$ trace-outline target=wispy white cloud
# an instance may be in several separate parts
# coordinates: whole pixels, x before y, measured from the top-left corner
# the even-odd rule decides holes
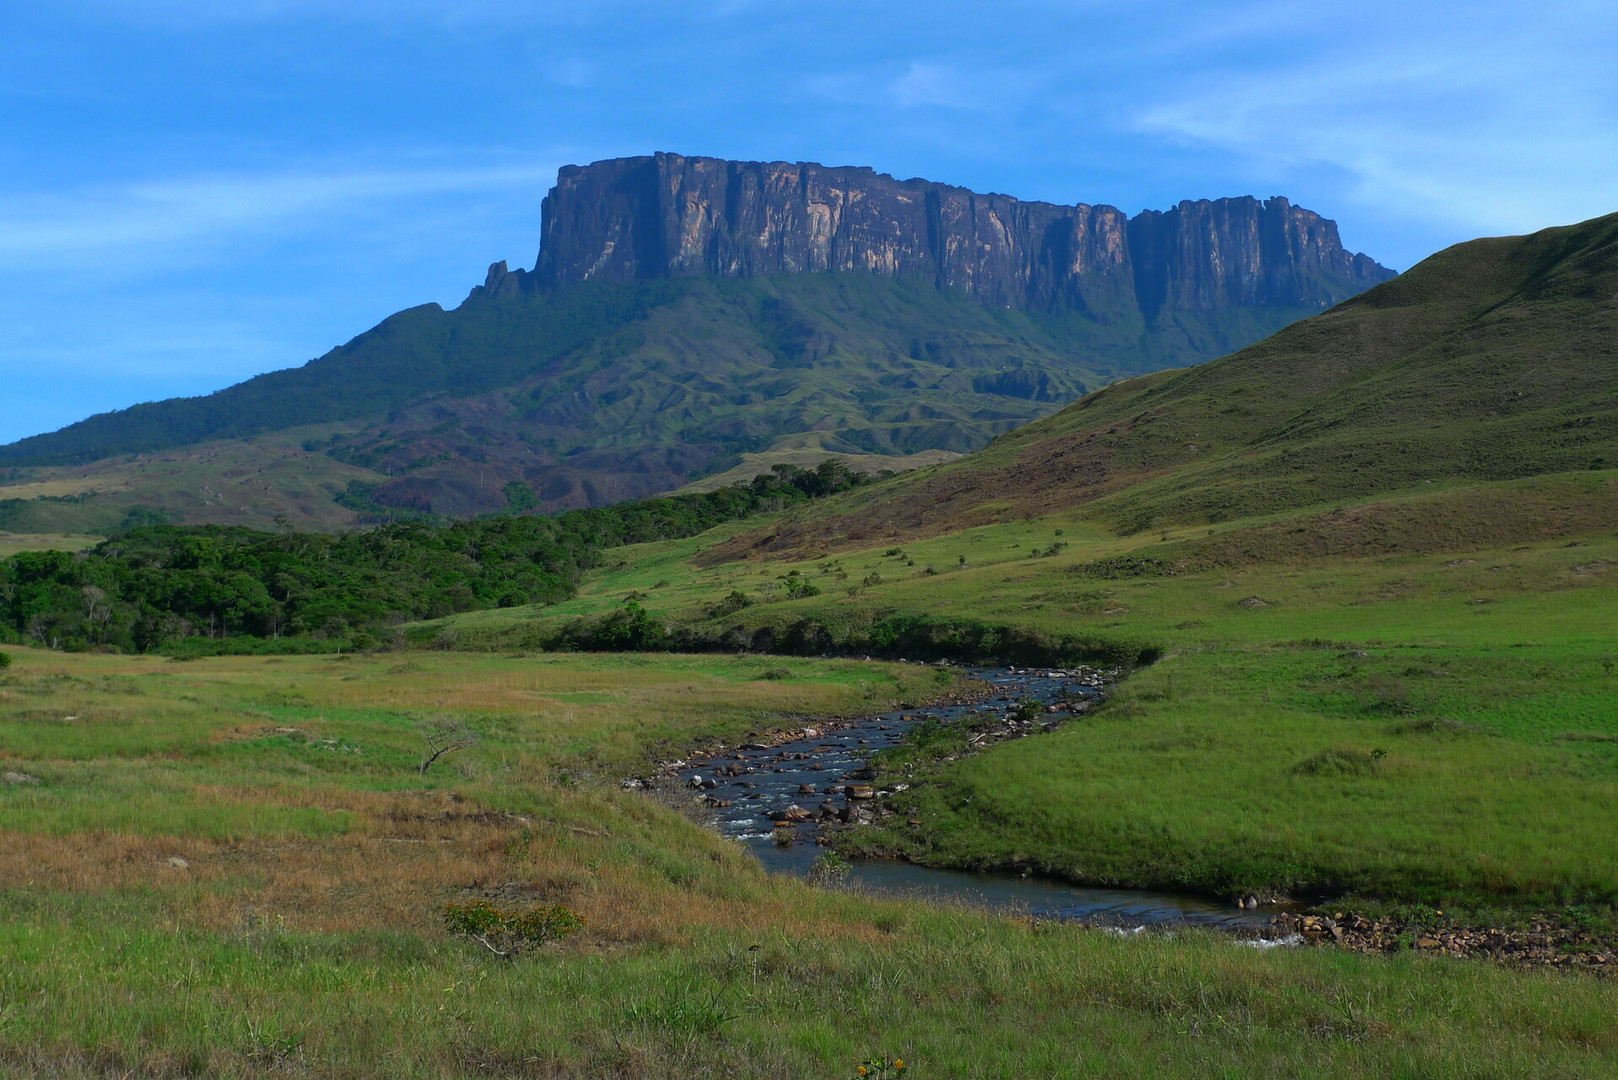
[[[952,108],[977,108],[982,106],[966,88],[960,75],[948,66],[934,63],[912,62],[906,72],[889,84],[888,91],[899,107],[934,106]]]
[[[595,66],[583,58],[575,57],[558,60],[548,64],[549,77],[553,83],[572,89],[581,89],[587,87],[594,81],[596,74]]]
[[[1618,209],[1618,126],[1611,120],[1618,93],[1606,45],[1618,46],[1618,24],[1610,17],[1582,24],[1575,16],[1586,4],[1477,18],[1476,25],[1415,5],[1385,33],[1358,28],[1332,35],[1325,25],[1297,51],[1259,53],[1247,65],[1200,69],[1158,90],[1131,115],[1134,129],[1178,144],[1235,154],[1249,173],[1281,182],[1311,170],[1331,170],[1347,178],[1348,197],[1395,218],[1427,217],[1470,235],[1528,230]]]
[[[217,251],[253,234],[315,227],[332,216],[397,200],[547,185],[556,176],[555,164],[465,170],[445,169],[198,176],[89,188],[67,194],[28,192],[9,194],[0,213],[0,270],[50,266],[72,269],[91,264],[104,267],[137,258],[147,270],[157,263],[190,261],[201,251]]]
[[[1032,68],[1001,67],[941,60],[911,60],[895,75],[891,66],[883,70],[842,70],[813,73],[801,85],[810,97],[834,104],[904,110],[935,108],[981,113],[1012,108],[1022,111],[1021,105],[1044,77]]]

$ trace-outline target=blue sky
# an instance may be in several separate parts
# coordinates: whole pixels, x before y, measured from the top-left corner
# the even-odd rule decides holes
[[[1034,2],[719,0],[712,2],[515,3],[510,0],[8,0],[0,36],[0,339],[0,443],[143,400],[208,392],[266,370],[302,364],[402,308],[432,300],[453,307],[496,259],[531,267],[538,244],[540,201],[559,165],[660,149],[737,158],[856,164],[1035,199],[1164,208],[1183,198],[1282,194],[1339,222],[1345,243],[1401,270],[1450,242],[1573,222],[1618,208],[1618,8],[1603,2]]]

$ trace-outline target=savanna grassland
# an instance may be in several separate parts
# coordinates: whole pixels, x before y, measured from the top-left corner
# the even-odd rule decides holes
[[[0,1070],[15,1075],[852,1076],[858,1063],[882,1055],[905,1058],[913,1076],[1601,1076],[1618,1072],[1618,983],[1407,954],[1380,959],[1322,950],[1251,950],[1214,935],[1135,938],[923,904],[879,901],[768,876],[741,850],[617,778],[674,744],[746,737],[810,714],[847,713],[947,689],[957,676],[913,665],[753,657],[406,654],[195,660],[17,651],[2,680],[0,824]],[[474,896],[514,905],[563,902],[583,920],[581,932],[511,962],[444,931],[443,905]],[[482,739],[421,773],[420,721],[458,717]]]
[[[1120,538],[1073,520],[1035,519],[807,562],[702,564],[698,551],[726,534],[629,550],[547,619],[588,619],[630,601],[685,625],[688,640],[881,646],[925,659],[938,648],[1086,648],[1160,655],[1117,687],[1106,707],[1058,732],[957,759],[957,743],[887,764],[912,790],[896,798],[893,822],[844,839],[847,850],[955,866],[1036,869],[1091,883],[1180,888],[1220,895],[1329,896],[1442,906],[1519,907],[1578,904],[1609,914],[1618,899],[1618,850],[1606,828],[1618,790],[1618,533],[1590,528],[1612,504],[1568,525],[1547,508],[1571,485],[1599,507],[1612,482],[1603,474],[1467,488],[1173,534]],[[494,610],[423,629],[465,643],[521,640],[545,625]],[[1466,548],[1452,534],[1470,506],[1487,508],[1479,536],[1538,541]],[[807,580],[820,594],[789,600],[785,590]],[[747,607],[724,611],[731,591],[756,599]],[[1337,549],[1322,520],[1343,523]]]

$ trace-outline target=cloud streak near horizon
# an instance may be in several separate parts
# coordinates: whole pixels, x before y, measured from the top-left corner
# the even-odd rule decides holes
[[[0,311],[12,331],[0,346],[0,371],[20,390],[0,406],[0,443],[152,396],[207,392],[261,371],[300,363],[414,303],[454,304],[496,259],[529,266],[539,239],[539,201],[559,164],[662,149],[730,157],[825,161],[1060,202],[1110,203],[1132,212],[1188,198],[1282,194],[1339,222],[1346,243],[1402,270],[1439,247],[1478,235],[1526,231],[1618,210],[1618,18],[1600,4],[1571,0],[1530,8],[1490,2],[1468,6],[1463,19],[1435,0],[1354,5],[1022,0],[999,4],[787,0],[533,5],[512,0],[249,0],[228,6],[197,0],[16,0],[0,33]]]
[[[145,268],[177,262],[188,266],[203,254],[181,255],[194,247],[231,248],[246,234],[297,227],[310,228],[331,217],[348,215],[358,205],[371,206],[435,195],[466,195],[501,189],[541,190],[556,174],[556,166],[508,167],[478,171],[434,169],[390,172],[312,172],[263,175],[207,175],[88,189],[62,194],[25,193],[0,203],[0,269],[39,269],[43,263],[74,267],[90,259],[125,261],[137,256]]]

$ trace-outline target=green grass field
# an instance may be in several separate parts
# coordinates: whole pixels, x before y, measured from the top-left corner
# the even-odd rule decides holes
[[[1586,976],[1516,972],[1477,962],[1244,948],[1212,934],[1136,938],[914,903],[881,902],[765,876],[746,854],[663,804],[617,785],[620,776],[673,746],[741,738],[813,715],[849,714],[941,687],[937,671],[910,665],[738,656],[503,656],[440,652],[349,657],[222,658],[188,661],[11,650],[16,662],[0,676],[0,907],[0,1075],[671,1076],[845,1077],[876,1055],[905,1058],[913,1076],[1549,1077],[1618,1075],[1618,983]],[[506,903],[564,902],[584,919],[582,933],[510,963],[444,931],[442,905],[479,894]],[[419,720],[449,715],[474,727],[482,741],[419,775]]]
[[[5,558],[26,551],[58,550],[75,551],[87,549],[100,542],[102,537],[85,534],[0,533],[0,558]]]
[[[1618,797],[1618,538],[1582,519],[1558,524],[1554,510],[1586,487],[1611,483],[1599,476],[1454,488],[1366,505],[1330,506],[1289,518],[1259,518],[1203,529],[1121,538],[1064,517],[1009,522],[902,545],[793,562],[747,561],[704,566],[702,552],[723,544],[739,525],[689,540],[625,549],[570,601],[550,608],[483,611],[425,627],[416,635],[483,645],[531,640],[546,627],[599,616],[630,599],[699,631],[774,628],[779,638],[804,621],[844,635],[905,615],[1006,627],[1052,643],[1072,635],[1154,645],[1164,658],[1123,683],[1105,708],[1059,732],[950,762],[911,760],[890,766],[913,774],[895,820],[925,823],[864,831],[843,842],[855,853],[893,853],[942,866],[1036,868],[1082,882],[1180,888],[1228,896],[1244,893],[1514,909],[1577,903],[1609,913],[1618,901],[1618,853],[1605,826]],[[1349,552],[1308,550],[1334,541],[1318,522],[1353,519],[1376,538],[1373,546],[1340,529]],[[752,606],[711,619],[707,612],[733,589],[754,598]],[[791,573],[820,587],[816,597],[785,599]],[[1487,542],[1457,551],[1456,530]],[[1143,576],[1135,574],[1120,558],[1149,561]]]

